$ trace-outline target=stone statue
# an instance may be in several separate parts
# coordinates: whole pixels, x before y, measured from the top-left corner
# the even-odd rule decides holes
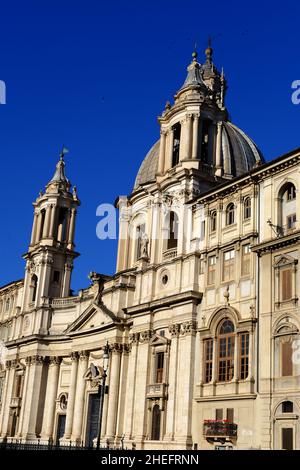
[[[141,254],[141,258],[148,259],[149,255],[148,254],[148,250],[149,240],[146,233],[143,233],[141,238],[140,245]]]

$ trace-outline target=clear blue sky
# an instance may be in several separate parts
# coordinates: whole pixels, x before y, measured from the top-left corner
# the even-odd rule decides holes
[[[78,212],[76,244],[81,256],[76,260],[73,281],[73,289],[88,285],[87,274],[91,270],[107,273],[114,273],[116,258],[116,241],[98,241],[95,230],[97,222],[96,209],[101,202],[113,202],[118,195],[129,194],[142,159],[159,134],[156,117],[161,113],[167,99],[171,99],[183,82],[195,40],[198,44],[200,63],[208,35],[212,36],[215,62],[218,67],[224,66],[229,88],[226,101],[232,120],[255,140],[268,160],[300,146],[300,107],[291,103],[291,82],[300,78],[299,2],[228,1],[168,0],[123,1],[103,2],[99,0],[35,0],[0,2],[0,79],[7,83],[7,104],[0,107],[0,145],[1,167],[0,201],[1,219],[0,242],[0,286],[24,275],[24,262],[21,257],[29,243],[33,209],[31,204],[52,175],[63,142],[70,150],[67,160],[67,174],[73,184],[77,185],[82,204]]]

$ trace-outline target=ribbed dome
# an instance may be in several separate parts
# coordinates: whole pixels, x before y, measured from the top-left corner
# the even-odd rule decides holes
[[[159,155],[160,140],[158,140],[152,147],[144,159],[141,165],[135,180],[134,189],[136,189],[140,186],[146,183],[155,182],[155,176],[157,172]]]
[[[248,136],[240,129],[231,123],[227,122],[222,122],[222,165],[225,178],[226,177],[233,177],[240,176],[248,172],[257,165],[264,163],[264,159],[259,149],[249,136]],[[155,182],[155,179],[158,168],[159,149],[160,141],[158,140],[149,151],[141,165],[136,178],[134,186],[134,190],[136,190],[141,186],[148,183]]]

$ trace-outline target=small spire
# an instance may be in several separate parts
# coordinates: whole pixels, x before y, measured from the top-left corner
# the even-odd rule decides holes
[[[194,50],[192,54],[193,60],[195,63],[197,60],[198,55],[197,50],[197,43],[195,42],[194,46]]]
[[[70,151],[65,147],[63,146],[61,151],[59,155],[59,160],[56,166],[56,170],[53,177],[50,182],[49,184],[54,182],[59,183],[69,184],[69,182],[66,176],[65,175],[65,165],[64,156]]]
[[[208,45],[205,51],[206,59],[207,62],[210,63],[212,62],[212,58],[213,50],[211,46],[211,38],[209,35],[208,41]]]

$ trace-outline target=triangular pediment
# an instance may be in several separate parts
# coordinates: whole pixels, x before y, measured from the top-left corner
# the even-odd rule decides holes
[[[283,255],[279,257],[274,264],[274,266],[278,267],[291,264],[294,264],[298,262],[298,260],[291,256],[287,255]]]
[[[169,343],[169,340],[163,336],[156,334],[154,334],[151,339],[150,342],[150,344],[151,346],[166,345]]]
[[[90,331],[101,328],[106,326],[115,324],[120,323],[119,318],[102,303],[97,304],[93,302],[92,304],[88,306],[84,312],[70,325],[66,331],[66,333],[73,333],[77,332]]]

